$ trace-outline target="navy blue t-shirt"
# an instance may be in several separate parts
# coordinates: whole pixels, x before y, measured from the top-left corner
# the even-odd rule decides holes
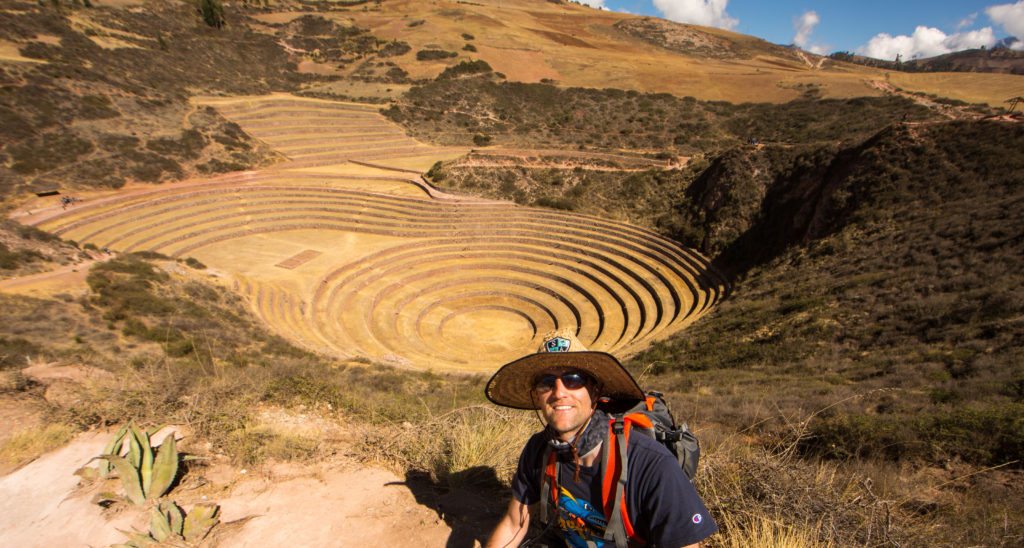
[[[698,542],[715,532],[717,526],[690,482],[669,450],[649,437],[638,433],[630,436],[627,451],[629,458],[626,491],[626,501],[629,517],[636,533],[650,545],[666,548],[677,548]],[[580,483],[573,482],[575,466],[571,463],[563,463],[559,468],[559,524],[566,545],[586,547],[588,540],[602,547],[605,524],[602,500],[602,474],[600,457],[593,467],[580,467]],[[521,454],[517,471],[512,483],[513,495],[519,502],[530,505],[540,501],[540,487],[544,468],[543,455],[547,443],[545,434],[541,432],[531,437]]]

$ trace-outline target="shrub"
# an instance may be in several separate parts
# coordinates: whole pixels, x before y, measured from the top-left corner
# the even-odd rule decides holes
[[[95,147],[92,143],[71,133],[63,133],[49,132],[8,146],[7,151],[12,159],[11,169],[18,173],[29,174],[52,170],[58,167],[75,161],[81,156],[93,151]]]
[[[885,415],[844,414],[817,420],[812,424],[811,435],[801,443],[805,449],[831,458],[885,458],[895,460],[923,460],[933,462],[945,462],[956,456],[969,463],[984,466],[1000,465],[1017,460],[1024,451],[1024,405],[1017,404],[959,407],[950,410],[919,413],[912,417]]]
[[[198,11],[202,19],[208,26],[221,29],[225,23],[223,5],[222,7],[220,0],[199,0]]]
[[[479,74],[493,72],[491,67],[485,60],[476,60],[472,61],[463,61],[453,66],[447,68],[436,78],[442,80],[456,78],[462,76]]]
[[[378,50],[378,54],[382,57],[391,57],[404,55],[411,50],[411,46],[407,43],[402,41],[395,40],[386,43]]]
[[[576,210],[577,204],[574,200],[567,198],[561,198],[541,197],[534,200],[534,205],[542,207],[546,207],[563,210]]]
[[[458,53],[448,51],[433,49],[427,50],[419,50],[416,55],[417,60],[422,61],[442,60],[457,57]]]
[[[432,166],[426,173],[427,178],[438,182],[444,179],[443,163],[440,161],[436,161]]]
[[[46,258],[42,254],[33,250],[27,250],[11,251],[4,243],[0,242],[0,269],[11,270],[15,269],[23,264]]]

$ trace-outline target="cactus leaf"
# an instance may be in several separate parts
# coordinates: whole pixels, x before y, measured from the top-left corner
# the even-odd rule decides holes
[[[173,437],[169,437],[159,448],[154,462],[152,468],[152,477],[150,487],[148,494],[149,498],[157,498],[161,496],[169,489],[177,474],[178,463],[179,459],[175,441]]]
[[[127,497],[133,504],[140,505],[144,503],[146,499],[142,491],[138,470],[133,466],[129,460],[123,457],[110,455],[106,457],[114,466],[121,480],[126,493]]]
[[[156,543],[151,537],[145,534],[134,530],[130,531],[119,529],[118,530],[130,539],[123,545],[135,548],[142,548],[155,545]]]
[[[184,515],[180,507],[173,501],[164,501],[159,504],[159,509],[167,518],[172,531],[175,535],[182,536],[183,528]]]
[[[135,434],[135,428],[133,426],[129,428],[129,435],[127,436],[129,444],[129,451],[127,456],[129,461],[134,468],[139,468],[141,457],[141,451],[142,453],[141,445]]]
[[[87,466],[83,466],[75,471],[74,474],[80,476],[83,480],[91,482],[95,480],[99,477],[101,473],[99,469]]]
[[[150,534],[157,542],[162,542],[173,536],[173,532],[167,516],[158,508],[151,509],[150,526]]]
[[[152,477],[153,473],[154,459],[152,448],[149,442],[149,436],[145,433],[141,433],[141,443],[142,453],[139,467],[143,491],[149,499]]]
[[[104,449],[103,454],[117,454],[122,446],[127,432],[127,426],[121,426],[116,432],[113,438]],[[108,461],[104,460],[98,464],[99,475],[104,478],[108,476],[113,467]]]
[[[184,522],[183,535],[186,542],[197,542],[205,538],[211,529],[219,523],[219,506],[215,504],[197,504],[191,510],[186,517]]]

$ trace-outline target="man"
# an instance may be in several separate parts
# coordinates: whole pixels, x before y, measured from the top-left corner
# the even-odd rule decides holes
[[[568,329],[546,335],[539,351],[502,366],[486,386],[486,395],[495,405],[539,411],[547,426],[528,441],[522,453],[512,485],[513,499],[486,546],[500,548],[520,545],[526,537],[531,516],[548,523],[541,537],[527,542],[532,545],[595,547],[613,547],[617,544],[610,537],[616,517],[609,501],[603,500],[603,462],[608,462],[603,447],[609,428],[609,417],[597,407],[598,398],[620,406],[644,400],[645,394],[617,359],[607,353],[588,351]],[[672,453],[658,442],[643,434],[628,436],[626,485],[623,492],[626,509],[625,526],[631,545],[638,544],[668,548],[692,547],[718,529]]]

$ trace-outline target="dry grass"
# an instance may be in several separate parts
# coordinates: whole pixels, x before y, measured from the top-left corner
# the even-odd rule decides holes
[[[978,73],[916,73],[892,72],[887,74],[888,80],[894,85],[904,90],[922,92],[972,103],[983,103],[997,107],[1007,107],[1005,102],[1008,98],[1024,95],[1024,80],[1019,75]]]
[[[362,453],[369,458],[382,458],[405,470],[414,469],[429,472],[434,479],[453,486],[473,480],[476,475],[485,472],[489,475],[491,470],[500,482],[510,485],[521,450],[529,436],[537,429],[536,421],[528,414],[498,408],[488,405],[475,405],[455,409],[441,415],[430,417],[414,424],[407,422],[400,425],[401,435],[381,431],[378,426],[363,435]]]
[[[472,57],[482,59],[514,81],[537,82],[546,78],[558,81],[559,85],[601,88],[611,87],[649,92],[664,92],[710,100],[787,102],[801,94],[790,86],[793,82],[821,85],[828,97],[879,95],[862,83],[865,78],[879,77],[882,71],[852,64],[815,70],[780,52],[779,48],[756,38],[704,27],[689,26],[690,32],[716,43],[728,43],[752,54],[745,62],[686,55],[655,46],[614,27],[617,22],[637,16],[596,10],[570,3],[532,2],[482,4],[444,0],[430,3],[402,1],[382,3],[380,10],[346,12],[359,26],[371,28],[379,38],[408,42],[414,52],[430,45],[449,51],[460,51],[465,43],[461,33],[474,34],[477,51]],[[458,59],[441,62],[421,62],[396,59],[412,78],[432,78]],[[406,21],[424,19],[426,24],[408,27]]]
[[[77,430],[67,424],[49,424],[42,429],[34,428],[27,429],[14,434],[0,448],[0,465],[15,467],[26,464],[43,454],[60,447],[67,443]]]
[[[714,545],[726,548],[792,548],[831,547],[837,544],[828,541],[824,542],[819,541],[821,534],[821,524],[789,524],[784,516],[771,517],[761,514],[738,513],[719,515],[720,527],[730,532],[715,539]]]
[[[247,465],[257,464],[266,460],[287,461],[301,461],[308,460],[323,454],[324,447],[320,439],[308,436],[280,433],[271,428],[263,426],[259,426],[252,428],[244,428],[234,431],[228,436],[225,448],[232,455],[237,463]]]
[[[704,457],[697,479],[698,490],[718,522],[722,533],[711,539],[712,546],[832,546],[888,544],[908,540],[913,527],[908,517],[891,510],[898,505],[894,501],[882,498],[871,491],[871,483],[848,468],[843,468],[833,463],[793,458],[792,453],[783,449],[764,449],[731,436],[721,440],[705,440]]]

